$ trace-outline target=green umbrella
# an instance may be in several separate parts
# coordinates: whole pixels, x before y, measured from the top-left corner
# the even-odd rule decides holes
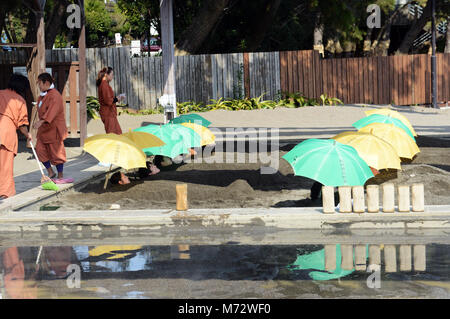
[[[195,114],[187,114],[181,115],[169,121],[169,122],[174,124],[189,123],[193,123],[201,125],[207,127],[212,123],[199,115],[194,113]]]
[[[299,255],[294,263],[288,266],[288,269],[293,270],[312,270],[308,275],[314,280],[328,280],[340,278],[344,277],[354,272],[355,271],[354,267],[352,270],[343,270],[341,267],[341,251],[340,244],[336,244],[336,268],[333,272],[329,272],[325,270],[325,249],[322,249],[309,254]],[[366,245],[366,256],[368,256],[368,245]]]
[[[364,185],[365,181],[374,176],[371,170],[353,147],[343,144],[331,139],[326,140],[318,139],[308,139],[295,146],[294,148],[282,157],[293,167],[294,174],[310,178],[328,186],[351,186]]]
[[[160,147],[152,147],[143,149],[144,153],[149,156],[154,155],[161,155],[173,158],[181,154],[185,154],[189,153],[188,147],[186,146],[186,142],[181,134],[177,132],[176,128],[158,125],[149,125],[134,129],[134,131],[138,131],[145,132],[152,134],[164,141],[165,145]]]
[[[201,147],[201,136],[196,132],[192,129],[182,125],[178,124],[175,124],[169,123],[162,126],[163,128],[167,127],[174,130],[181,135],[184,141],[187,148]]]
[[[393,124],[398,127],[402,129],[415,141],[413,134],[409,128],[401,121],[400,120],[393,117],[379,114],[373,114],[363,118],[352,124],[352,126],[358,129],[362,129],[361,128],[373,123],[378,123]]]

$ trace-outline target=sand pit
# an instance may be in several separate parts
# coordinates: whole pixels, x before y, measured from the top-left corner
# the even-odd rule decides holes
[[[309,197],[313,180],[293,175],[292,167],[284,160],[280,158],[295,145],[288,145],[281,148],[279,154],[279,170],[273,174],[260,174],[261,163],[186,163],[179,166],[174,170],[162,171],[158,174],[142,180],[130,178],[131,184],[126,186],[112,185],[103,191],[104,179],[93,182],[78,191],[69,191],[47,204],[49,206],[60,206],[59,210],[84,210],[109,209],[112,204],[119,204],[121,209],[175,209],[176,205],[175,184],[188,183],[189,208],[283,207],[321,206],[321,202],[312,202]],[[403,171],[387,171],[366,182],[369,184],[381,184],[388,181],[397,184],[425,183],[425,205],[450,205],[450,140],[427,137],[418,137],[418,142],[421,152],[412,162],[402,164]]]

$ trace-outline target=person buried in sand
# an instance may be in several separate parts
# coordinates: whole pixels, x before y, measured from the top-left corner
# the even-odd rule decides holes
[[[37,135],[36,152],[39,159],[47,169],[49,177],[57,184],[72,183],[73,178],[64,178],[63,170],[66,159],[66,154],[64,145],[64,141],[68,134],[65,120],[63,99],[60,93],[54,88],[52,76],[48,73],[43,73],[38,76],[38,85],[41,92],[37,102],[39,120],[35,123],[34,128],[38,130]],[[57,173],[56,175],[52,168],[52,165],[56,165]]]
[[[13,74],[10,79],[6,90],[0,90],[0,175],[3,179],[0,185],[0,198],[7,198],[16,194],[13,172],[14,158],[17,154],[18,147],[17,128],[30,141],[32,137],[27,128],[28,122],[26,102],[24,101],[25,91],[29,89],[29,83],[27,77],[17,74]]]

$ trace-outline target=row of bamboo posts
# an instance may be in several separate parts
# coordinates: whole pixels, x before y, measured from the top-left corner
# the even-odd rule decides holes
[[[366,212],[366,201],[367,203],[367,213],[380,213],[380,189],[379,185],[368,185],[366,188],[366,195],[364,191],[364,186],[338,186],[339,198],[339,213],[362,213]],[[424,184],[414,184],[412,185],[398,185],[398,204],[397,208],[398,212],[410,212],[412,207],[413,212],[424,212]],[[395,187],[393,183],[386,183],[381,185],[382,195],[382,209],[383,213],[394,213],[396,208],[395,193]],[[323,213],[327,214],[336,213],[334,193],[334,187],[330,186],[322,186],[322,193]]]
[[[380,196],[379,192],[380,190],[378,185],[369,185],[365,188],[367,193],[365,196],[364,186],[338,186],[339,198],[339,213],[362,213],[366,212],[366,201],[367,203],[367,213],[380,213]],[[424,212],[424,184],[414,184],[412,185],[398,185],[398,203],[397,208],[398,212],[410,212],[412,207],[413,212]],[[382,209],[383,213],[394,213],[396,208],[395,193],[395,187],[393,183],[386,183],[381,185],[382,193]],[[330,186],[323,186],[322,191],[323,213],[327,214],[336,213],[334,193],[334,187]],[[187,188],[187,184],[176,184],[176,207],[177,211],[184,211],[188,210]]]
[[[426,246],[421,244],[413,245],[401,245],[397,246],[392,244],[387,245],[372,244],[368,245],[362,244],[358,245],[344,244],[340,244],[341,260],[337,260],[337,246],[334,244],[324,244],[325,260],[325,271],[333,272],[337,267],[338,262],[343,270],[352,270],[366,272],[369,270],[379,269],[381,272],[382,258],[382,249],[384,253],[383,256],[384,273],[402,272],[421,271],[426,271]],[[190,245],[179,245],[171,246],[171,259],[190,259]],[[397,255],[397,247],[399,251]]]
[[[366,256],[367,249],[366,245],[359,245],[341,244],[341,269],[346,270],[367,271],[369,265],[375,265],[379,266],[381,272],[381,250],[383,250],[384,263],[384,272],[389,273],[400,271],[408,272],[413,270],[416,271],[426,271],[426,246],[421,244],[415,245],[400,245],[398,246],[389,244],[383,245],[368,245],[368,256]],[[323,246],[325,247],[325,269],[328,271],[334,271],[337,265],[336,250],[336,245],[332,244],[328,244]],[[397,255],[397,248],[399,248],[399,252]]]

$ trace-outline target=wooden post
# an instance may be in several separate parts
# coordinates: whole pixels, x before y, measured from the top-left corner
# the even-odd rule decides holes
[[[336,268],[336,245],[325,245],[324,249],[325,255],[325,270],[326,270],[330,272],[334,271]]]
[[[398,211],[401,212],[410,212],[410,196],[409,185],[399,185],[398,188]]]
[[[422,184],[413,184],[412,187],[412,210],[415,212],[423,212],[424,210],[424,185]]]
[[[355,270],[360,271],[366,271],[367,266],[366,265],[366,245],[356,245],[355,248]]]
[[[353,212],[356,213],[364,213],[365,211],[365,201],[364,190],[364,186],[356,186],[352,187],[353,207]]]
[[[413,262],[415,271],[425,271],[426,269],[426,249],[425,245],[414,245],[413,248],[413,256],[414,260]]]
[[[171,96],[171,95],[176,96],[176,91],[175,70],[176,66],[174,62],[174,47],[173,24],[173,17],[172,0],[160,0],[160,9],[161,29],[162,51],[163,73],[163,94]],[[174,114],[168,114],[167,120],[177,116],[176,111],[176,104],[174,110]],[[176,97],[175,99],[175,105],[176,103]]]
[[[395,193],[394,195],[395,190],[394,185],[393,183],[386,183],[388,184],[383,184],[383,212],[386,213],[393,213],[395,210],[395,203],[394,198],[395,200]]]
[[[322,197],[323,209],[323,213],[327,214],[331,213],[335,213],[335,209],[334,192],[334,187],[330,186],[323,186],[322,189]]]
[[[352,206],[351,191],[351,187],[349,186],[341,186],[338,188],[339,194],[339,209],[340,213],[348,213],[352,212]]]
[[[369,264],[372,265],[381,265],[381,250],[379,245],[369,245]]]
[[[85,21],[84,0],[80,0],[81,8],[81,28],[78,43],[79,51],[78,49],[79,59],[79,117],[80,121],[79,125],[80,133],[80,146],[83,147],[84,145],[84,141],[87,137],[87,104],[86,100],[87,96],[87,81],[86,58],[86,51],[85,28]]]
[[[41,6],[40,2],[35,4],[40,7],[39,11],[35,11],[36,15],[37,22],[36,43],[36,47],[32,49],[29,60],[27,64],[27,69],[28,77],[34,98],[36,102],[40,93],[39,88],[36,84],[38,75],[42,73],[46,72],[45,47],[45,33],[44,10]],[[31,114],[28,114],[29,120],[30,133],[32,136],[32,141],[36,146],[36,141],[37,129],[34,129],[34,125],[38,120],[37,110],[37,106],[33,105],[31,112]],[[27,147],[32,147],[28,145],[30,143],[27,143]]]
[[[411,271],[412,267],[411,266],[412,262],[411,249],[411,245],[400,245],[400,257],[399,255],[400,261],[400,271]]]
[[[385,271],[386,272],[396,272],[397,270],[396,250],[396,249],[395,245],[385,245],[384,250]]]
[[[187,184],[177,184],[176,187],[176,209],[179,211],[184,211],[188,210],[187,188]]]
[[[190,259],[190,255],[189,251],[190,249],[189,245],[181,244],[183,245],[178,245],[179,257],[179,259]]]
[[[367,191],[367,209],[368,213],[378,213],[379,211],[379,186],[377,185],[368,185],[366,189]]]
[[[343,270],[352,270],[353,268],[353,246],[351,245],[347,245],[343,244],[342,246],[341,244],[341,254],[342,258],[341,267]]]

